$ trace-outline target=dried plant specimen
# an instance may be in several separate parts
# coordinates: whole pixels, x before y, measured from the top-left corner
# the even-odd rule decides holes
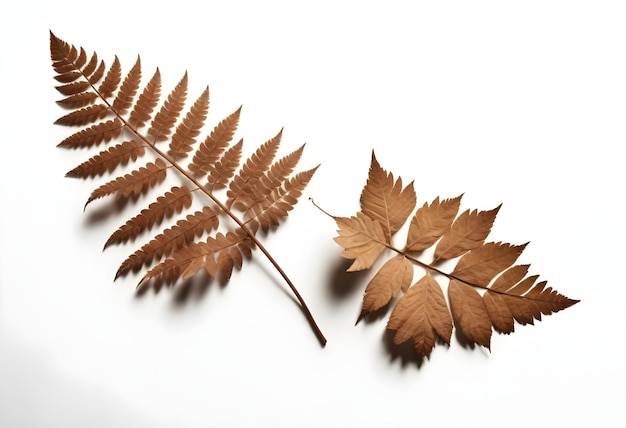
[[[411,340],[419,360],[429,356],[438,340],[449,345],[454,325],[469,342],[489,348],[493,330],[506,334],[513,332],[515,323],[531,324],[542,317],[572,306],[579,301],[565,297],[549,287],[535,275],[527,276],[530,265],[515,264],[527,244],[516,245],[500,242],[485,242],[489,234],[500,207],[485,211],[465,210],[459,214],[462,196],[442,200],[438,198],[416,209],[417,198],[413,183],[403,186],[402,179],[383,169],[373,153],[368,179],[360,197],[361,210],[351,217],[333,217],[339,229],[335,240],[344,250],[340,255],[353,261],[348,271],[369,270],[387,250],[395,255],[384,262],[366,286],[360,318],[389,306],[397,298],[386,327],[394,332],[393,341],[398,345]],[[391,238],[408,221],[410,221],[404,247],[395,247]],[[446,260],[457,261],[451,272],[445,272],[439,266]],[[433,260],[426,262],[420,259],[424,251],[434,247]],[[439,277],[447,280],[447,299],[441,286]],[[421,274],[415,275],[417,265]]]
[[[131,241],[169,219],[180,218],[172,226],[164,229],[121,263],[115,278],[147,268],[139,287],[170,285],[191,278],[202,270],[224,282],[229,280],[234,269],[239,269],[257,248],[267,257],[294,293],[322,345],[326,342],[302,297],[290,279],[258,239],[258,232],[275,230],[292,209],[318,167],[294,173],[303,151],[303,146],[276,160],[283,131],[265,142],[242,164],[242,139],[232,144],[241,113],[241,107],[221,121],[208,132],[204,132],[209,108],[209,91],[207,87],[189,106],[187,102],[188,77],[186,73],[164,100],[162,96],[161,75],[158,68],[142,88],[142,71],[140,58],[123,78],[121,62],[116,57],[108,68],[95,52],[90,55],[82,48],[69,44],[50,33],[51,58],[58,90],[64,97],[57,103],[69,111],[57,120],[56,124],[79,128],[57,146],[68,149],[89,149],[105,147],[66,174],[72,178],[93,178],[114,174],[111,178],[93,190],[85,205],[110,195],[135,203],[139,196],[164,182],[167,174],[176,173],[182,183],[164,190],[163,194],[113,232],[104,247]],[[117,169],[138,164],[131,172],[116,174]],[[191,212],[193,200],[201,200],[202,209]]]

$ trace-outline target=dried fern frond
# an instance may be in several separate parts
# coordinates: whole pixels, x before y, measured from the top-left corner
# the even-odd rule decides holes
[[[294,206],[317,168],[294,173],[304,146],[274,162],[281,141],[282,131],[259,147],[241,166],[242,140],[231,146],[240,118],[241,108],[222,120],[201,138],[208,118],[209,102],[208,86],[187,109],[188,77],[187,72],[162,102],[161,74],[158,69],[141,89],[142,69],[139,57],[124,77],[120,60],[116,57],[108,68],[95,52],[89,57],[85,50],[61,40],[50,32],[51,57],[58,91],[64,96],[57,103],[69,111],[57,120],[55,124],[80,128],[58,144],[61,148],[84,149],[105,145],[103,149],[67,173],[68,177],[91,178],[112,174],[122,166],[134,165],[148,153],[152,156],[128,173],[114,176],[91,192],[86,204],[111,195],[135,202],[138,196],[163,183],[167,174],[176,173],[182,184],[169,188],[153,202],[114,231],[107,241],[105,247],[130,241],[178,215],[183,216],[129,256],[118,269],[116,278],[149,267],[140,282],[140,286],[174,284],[204,270],[212,277],[228,282],[233,271],[240,268],[256,247],[266,256],[293,291],[321,344],[326,341],[304,301],[294,285],[257,237],[257,230],[268,231],[275,228]],[[204,207],[188,214],[195,198]],[[231,219],[224,225],[223,219]]]
[[[335,240],[344,250],[340,256],[354,261],[347,271],[358,271],[371,268],[388,249],[395,254],[382,265],[366,286],[360,319],[391,304],[392,300],[403,293],[393,308],[386,327],[395,332],[393,340],[396,345],[412,340],[418,359],[428,358],[438,339],[449,345],[454,325],[469,342],[489,348],[493,330],[506,334],[514,332],[514,323],[531,324],[542,317],[575,305],[579,301],[568,298],[547,287],[545,281],[537,282],[538,276],[527,276],[529,265],[515,265],[526,246],[486,241],[500,207],[485,211],[467,210],[458,215],[462,196],[426,203],[416,210],[416,194],[412,183],[403,188],[401,179],[384,170],[373,153],[367,182],[361,194],[361,210],[353,217],[333,217],[338,227],[338,235]],[[399,249],[392,244],[392,236],[410,219],[405,247]],[[452,272],[445,272],[438,267],[439,261],[457,259]],[[433,260],[426,262],[418,258],[423,251],[434,246]],[[436,276],[443,277],[449,281],[447,289],[449,307]],[[415,266],[423,271],[414,283]]]

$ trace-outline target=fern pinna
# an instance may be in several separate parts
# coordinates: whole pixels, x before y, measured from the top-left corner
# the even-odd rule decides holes
[[[468,342],[489,348],[492,330],[506,334],[513,332],[515,320],[520,324],[533,324],[534,320],[574,305],[578,300],[569,299],[549,287],[535,275],[527,276],[529,265],[514,265],[527,244],[515,245],[499,242],[486,242],[500,207],[485,211],[467,210],[458,215],[462,196],[426,203],[416,210],[417,196],[412,183],[403,188],[402,179],[384,170],[373,153],[368,178],[361,194],[361,210],[353,217],[333,217],[338,226],[339,236],[334,239],[344,250],[341,255],[354,261],[347,271],[358,271],[371,268],[387,249],[396,254],[384,263],[366,286],[360,319],[376,311],[383,311],[402,292],[390,315],[387,328],[394,332],[393,340],[396,345],[412,340],[419,361],[429,356],[438,339],[449,345],[454,324]],[[410,218],[404,247],[395,247],[391,239]],[[447,301],[436,277],[443,277],[448,280]],[[440,265],[447,260],[457,263],[449,274]],[[414,265],[421,267],[424,271],[420,279],[414,282]],[[424,262],[425,251],[435,246],[431,262]]]
[[[300,294],[283,270],[259,241],[256,233],[275,228],[293,207],[317,168],[294,173],[304,146],[275,161],[283,131],[261,145],[241,166],[242,140],[231,145],[239,120],[241,107],[218,123],[204,139],[199,139],[208,114],[209,92],[207,87],[185,113],[188,78],[187,73],[161,103],[161,76],[158,68],[140,92],[142,72],[139,58],[123,79],[120,61],[116,57],[108,68],[95,52],[88,56],[85,50],[60,39],[50,32],[51,58],[58,90],[64,97],[57,103],[71,111],[57,120],[55,124],[82,127],[57,146],[70,149],[89,148],[108,143],[107,147],[67,173],[69,177],[90,178],[114,172],[119,167],[140,162],[144,155],[151,153],[151,160],[128,173],[117,176],[98,187],[89,196],[86,205],[97,199],[110,195],[131,200],[164,182],[168,171],[174,170],[185,184],[172,187],[115,231],[104,246],[127,242],[177,214],[183,215],[173,226],[165,229],[123,261],[115,277],[149,268],[138,285],[172,285],[181,279],[186,280],[202,270],[224,282],[230,279],[233,269],[240,269],[255,247],[263,252],[291,288],[322,345],[326,341]],[[191,208],[194,193],[206,197],[204,208],[183,216]],[[224,233],[217,231],[222,216],[230,217],[235,224]]]

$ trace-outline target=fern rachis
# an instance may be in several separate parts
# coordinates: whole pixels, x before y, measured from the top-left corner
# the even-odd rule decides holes
[[[164,221],[189,210],[195,194],[201,194],[209,200],[202,209],[186,215],[129,256],[118,269],[116,277],[151,266],[140,282],[140,287],[152,282],[157,286],[189,278],[203,268],[213,277],[229,280],[233,269],[240,269],[245,258],[249,258],[253,249],[258,248],[278,271],[295,295],[320,342],[324,345],[326,341],[302,297],[288,276],[259,240],[256,232],[260,229],[266,232],[276,227],[292,208],[317,168],[292,174],[302,152],[302,147],[277,161],[274,160],[281,140],[282,132],[259,147],[237,172],[242,152],[242,140],[230,145],[239,121],[240,108],[216,125],[203,141],[198,140],[208,116],[209,92],[206,88],[186,112],[188,76],[187,72],[161,104],[161,76],[158,68],[145,86],[141,88],[141,63],[139,57],[123,80],[121,64],[117,56],[109,68],[94,52],[90,57],[82,47],[75,47],[58,38],[50,32],[51,58],[59,85],[55,88],[65,97],[57,102],[70,111],[57,120],[56,124],[82,128],[59,143],[61,148],[84,149],[107,144],[105,148],[67,173],[69,177],[92,178],[112,173],[121,166],[133,165],[149,151],[155,158],[129,173],[118,176],[96,188],[88,198],[86,205],[97,199],[112,195],[121,198],[135,198],[163,182],[169,170],[175,170],[185,183],[171,188],[113,233],[104,247],[129,241]],[[235,224],[224,233],[217,231],[221,215],[230,218]],[[214,192],[227,191],[225,203]]]

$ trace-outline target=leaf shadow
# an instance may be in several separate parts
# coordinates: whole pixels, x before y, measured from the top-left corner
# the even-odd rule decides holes
[[[334,300],[343,300],[359,291],[358,284],[364,283],[363,279],[368,275],[368,271],[366,270],[354,272],[348,272],[347,270],[352,263],[351,260],[340,258],[330,270],[329,276],[328,287],[330,297]]]
[[[328,288],[330,297],[336,301],[342,301],[353,295],[360,290],[364,292],[366,280],[369,275],[369,270],[353,272],[346,272],[353,261],[341,258],[332,268],[329,275]],[[389,361],[390,365],[399,360],[402,368],[414,367],[420,369],[426,360],[417,354],[413,346],[411,341],[398,345],[394,343],[393,338],[395,332],[386,328],[381,338],[383,347],[390,357]],[[395,298],[390,303],[379,309],[364,316],[359,315],[354,325],[362,322],[368,325],[372,325],[381,321],[386,318],[395,304]]]
[[[389,313],[391,309],[395,304],[396,299],[392,299],[388,304],[377,310],[371,312],[365,315],[360,314],[355,324],[355,325],[363,321],[366,324],[371,324],[376,323],[386,318]]]
[[[204,271],[175,286],[175,289],[172,296],[172,307],[176,309],[181,309],[189,304],[198,302],[204,298],[211,286],[217,282]],[[224,287],[226,285],[219,283],[220,286]]]
[[[156,294],[160,293],[163,288],[171,288],[172,308],[177,310],[185,307],[190,304],[198,302],[204,298],[212,285],[219,282],[210,277],[206,272],[201,272],[190,278],[181,282],[169,285],[162,282],[154,282],[150,283],[145,286],[138,287],[135,292],[135,299],[141,299],[149,292]],[[226,285],[220,283],[221,287]]]
[[[136,203],[139,197],[121,197],[110,201],[95,208],[85,206],[85,210],[89,209],[85,222],[90,226],[101,224],[109,219],[122,213],[128,205]]]
[[[457,342],[462,348],[470,350],[474,350],[476,348],[476,344],[468,338],[465,335],[461,330],[461,329],[455,326],[454,331],[455,338]]]
[[[383,335],[382,341],[384,346],[390,357],[390,363],[392,363],[399,359],[402,369],[413,366],[419,370],[431,357],[424,357],[418,354],[413,345],[413,341],[409,340],[401,344],[395,344],[393,339],[395,334],[395,330],[386,329]],[[442,347],[449,348],[449,345],[439,337],[435,335],[435,347]]]
[[[389,361],[390,365],[399,359],[402,368],[408,368],[410,365],[420,370],[426,360],[424,358],[417,354],[410,340],[401,344],[395,344],[393,338],[395,334],[394,330],[385,329],[382,338],[383,345],[390,357]]]

